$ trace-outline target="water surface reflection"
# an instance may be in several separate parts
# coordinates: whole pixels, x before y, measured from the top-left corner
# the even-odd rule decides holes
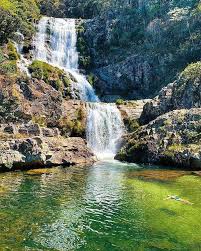
[[[1,199],[1,227],[0,246],[1,250],[52,250],[89,251],[99,250],[103,251],[149,250],[199,250],[201,243],[201,227],[199,220],[201,213],[200,191],[201,187],[201,179],[188,173],[169,170],[152,169],[144,170],[142,166],[125,164],[113,161],[111,162],[100,162],[91,167],[86,168],[72,167],[65,169],[59,168],[40,170],[33,170],[26,172],[17,172],[1,174]],[[164,200],[168,194],[177,194],[194,202],[192,206],[182,204],[178,202]]]

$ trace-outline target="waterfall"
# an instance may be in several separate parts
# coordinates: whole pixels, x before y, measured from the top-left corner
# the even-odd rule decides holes
[[[76,37],[75,20],[73,19],[66,19],[47,17],[43,17],[40,21],[38,25],[38,31],[34,40],[34,44],[35,50],[34,57],[38,60],[44,61],[57,67],[61,68],[65,70],[71,69],[78,70],[78,55],[76,47],[76,43],[77,39]]]
[[[75,79],[76,79],[77,83],[73,84],[72,89],[79,94],[80,99],[85,101],[98,102],[99,100],[90,84],[86,79],[84,75],[80,74],[78,68],[78,54],[76,46],[77,41],[77,37],[75,19],[67,19],[47,17],[43,17],[40,21],[38,25],[38,31],[34,40],[34,58],[38,60],[46,62],[56,67],[63,69],[63,70],[71,73]]]
[[[107,156],[113,157],[116,153],[119,140],[121,138],[123,131],[123,125],[120,113],[115,104],[105,104],[101,103],[93,88],[84,75],[80,74],[78,67],[78,52],[76,46],[77,41],[76,24],[74,19],[66,19],[47,17],[43,17],[38,24],[38,31],[34,40],[34,58],[48,63],[72,74],[77,81],[74,85],[73,88],[78,91],[80,99],[87,102],[87,109],[88,113],[87,120],[87,128],[86,133],[88,145],[99,158],[104,158]]]
[[[123,133],[123,124],[120,113],[118,109],[115,104],[97,103],[88,103],[88,107],[87,130],[87,141],[89,146],[100,159],[102,159],[114,157],[115,153],[117,152],[120,139]]]
[[[16,38],[13,42],[17,52],[20,57],[17,61],[17,67],[19,68],[20,72],[25,73],[28,77],[32,77],[31,76],[29,72],[28,67],[31,62],[30,60],[25,57],[23,53],[24,39],[25,39],[23,34],[18,31],[18,32],[15,33]]]

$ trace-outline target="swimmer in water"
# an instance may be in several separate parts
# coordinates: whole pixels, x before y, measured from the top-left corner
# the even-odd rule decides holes
[[[185,204],[193,205],[193,203],[192,203],[187,200],[185,200],[176,195],[168,195],[166,199],[164,200],[171,200],[169,199],[179,201]]]

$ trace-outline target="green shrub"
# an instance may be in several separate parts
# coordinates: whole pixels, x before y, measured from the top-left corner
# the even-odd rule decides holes
[[[61,118],[59,121],[59,127],[63,135],[67,137],[68,136],[73,136],[77,137],[82,136],[80,137],[84,136],[85,132],[85,127],[82,122],[79,118],[77,119],[71,120],[68,118]]]
[[[46,127],[47,125],[47,121],[45,116],[39,116],[41,115],[38,116],[34,115],[36,116],[32,116],[32,120],[34,124],[35,123],[41,126],[42,127]]]
[[[97,81],[97,77],[92,73],[90,73],[87,77],[88,82],[93,86],[96,81]]]
[[[89,69],[91,64],[91,57],[89,56],[80,56],[79,59],[79,65],[80,67],[85,69]]]
[[[39,17],[39,9],[36,1],[34,0],[1,0],[0,3],[0,31],[1,29],[0,38],[0,43],[5,42],[8,38],[12,38],[13,33],[17,31],[19,31],[23,33],[26,37],[31,37],[33,34],[35,30],[34,25],[34,21],[38,19]]]
[[[18,60],[19,58],[19,56],[16,49],[14,45],[10,40],[7,45],[8,55],[10,60]]]
[[[117,99],[116,101],[116,105],[123,105],[124,104],[124,100],[122,99]]]
[[[134,132],[135,131],[140,127],[139,120],[137,119],[133,119],[127,118],[129,119],[125,119],[124,122],[126,126],[128,131],[130,132]]]
[[[3,74],[13,74],[17,73],[17,68],[16,61],[14,60],[10,61],[7,61],[4,63],[0,65],[0,72]]]
[[[0,47],[0,65],[4,60],[5,62],[5,59],[3,51],[2,51]]]
[[[201,82],[201,61],[200,61],[196,63],[193,63],[187,66],[183,72],[181,73],[180,78],[181,80],[194,82],[196,80],[194,79],[199,79]]]
[[[51,85],[54,88],[59,91],[63,92],[64,88],[66,90],[65,93],[65,97],[66,95],[66,91],[70,92],[70,88],[69,87],[71,82],[70,75],[69,76],[62,70],[47,63],[41,61],[35,60],[29,67],[29,69],[33,78],[37,78],[37,79],[45,81],[46,83]]]
[[[50,83],[50,79],[60,79],[61,76],[64,75],[63,71],[56,67],[52,66],[47,63],[41,61],[35,60],[29,67],[29,69],[32,75],[32,77],[42,80],[43,80],[47,83]]]

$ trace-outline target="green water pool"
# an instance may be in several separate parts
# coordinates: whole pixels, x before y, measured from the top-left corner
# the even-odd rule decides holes
[[[0,174],[0,204],[1,208],[0,213],[0,250],[5,251],[9,250],[44,251],[48,250],[57,251],[117,251],[158,250],[201,250],[201,177],[180,171],[168,170],[162,170],[155,167],[145,167],[114,162],[100,162],[90,167],[55,168],[46,170],[4,173]],[[193,203],[192,205],[173,200],[164,200],[169,195],[177,195]]]

